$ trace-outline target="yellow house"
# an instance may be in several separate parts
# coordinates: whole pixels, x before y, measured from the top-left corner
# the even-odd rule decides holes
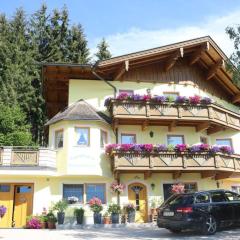
[[[48,209],[57,200],[74,196],[79,200],[73,206],[84,205],[86,209],[86,217],[91,216],[87,203],[94,196],[100,198],[105,206],[113,201],[122,205],[132,201],[137,207],[136,222],[147,222],[151,213],[151,209],[169,196],[172,183],[183,183],[186,191],[192,191],[222,188],[240,192],[240,150],[238,145],[240,140],[240,116],[239,112],[240,90],[232,81],[232,77],[225,67],[227,57],[210,37],[200,38],[112,58],[92,65],[48,63],[42,66],[44,93],[49,121],[45,124],[49,134],[48,148],[33,149],[10,147],[2,147],[0,154],[1,163],[0,170],[0,204],[7,205],[8,212],[0,222],[0,227],[21,227],[25,225],[27,216],[33,214],[41,214],[44,208]],[[110,185],[115,181],[126,186],[121,195],[111,192]],[[110,149],[106,155],[105,148],[107,144],[113,144]],[[91,220],[86,219],[86,224]]]

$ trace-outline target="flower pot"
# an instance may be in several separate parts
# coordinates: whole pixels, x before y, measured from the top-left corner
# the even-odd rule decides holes
[[[64,221],[65,213],[63,212],[58,212],[57,215],[57,220],[59,225],[64,223]]]
[[[47,225],[48,225],[48,229],[56,229],[56,224],[53,222],[48,222]]]
[[[112,213],[111,216],[112,224],[119,224],[119,214],[117,213]]]
[[[48,226],[47,222],[41,222],[41,228],[43,229],[47,229],[48,227]]]
[[[129,212],[128,213],[128,222],[130,223],[134,223],[135,221],[135,211],[131,211]]]
[[[101,213],[94,212],[94,216],[93,214],[94,218],[94,224],[101,224],[101,217],[102,217]]]
[[[77,225],[78,224],[83,224],[83,219],[84,215],[83,214],[81,215],[76,216]]]
[[[111,217],[104,217],[103,220],[103,224],[110,224],[111,223],[110,218]]]

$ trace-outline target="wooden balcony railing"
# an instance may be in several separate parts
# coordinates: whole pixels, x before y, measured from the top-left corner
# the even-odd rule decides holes
[[[209,152],[194,153],[194,154],[187,152],[180,153],[176,152],[165,152],[159,153],[139,154],[128,152],[126,153],[115,151],[111,154],[111,158],[112,168],[113,172],[154,172],[164,172],[168,173],[185,172],[207,172],[213,174],[217,172],[226,172],[228,177],[234,173],[240,174],[240,155],[234,155],[236,154],[229,155],[220,153],[212,154]]]
[[[39,155],[39,151],[35,150],[13,150],[12,152],[11,165],[24,166],[37,166],[38,164]]]
[[[219,106],[215,104],[203,105],[177,104],[173,103],[165,103],[161,104],[156,102],[150,101],[117,100],[112,98],[109,105],[109,110],[111,115],[114,120],[123,121],[127,122],[141,120],[146,121],[152,121],[152,126],[154,122],[156,123],[167,123],[166,125],[170,124],[182,126],[187,125],[193,125],[197,127],[197,130],[207,129],[211,127],[210,125],[221,126],[225,128],[229,128],[237,130],[240,130],[240,114],[231,111]],[[205,124],[200,125],[205,122]]]

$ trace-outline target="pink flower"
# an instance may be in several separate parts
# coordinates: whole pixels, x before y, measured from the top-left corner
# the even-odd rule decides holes
[[[172,193],[177,194],[186,192],[185,191],[185,186],[183,184],[179,183],[177,184],[173,184],[171,189]]]
[[[176,151],[182,152],[186,151],[187,147],[187,145],[185,144],[177,144],[175,147]]]
[[[36,217],[32,217],[31,219],[27,221],[27,225],[26,223],[27,228],[32,229],[40,229],[41,227],[41,221]]]
[[[196,95],[192,97],[189,97],[189,103],[194,105],[199,104],[200,104],[201,100],[201,97]]]
[[[151,96],[149,95],[145,95],[141,98],[145,101],[147,101],[151,99]]]
[[[95,197],[91,199],[90,199],[89,203],[90,207],[95,206],[93,205],[101,206],[102,204],[101,200],[99,198]]]
[[[118,146],[118,144],[108,144],[107,146],[106,144],[105,151],[107,154],[111,154],[113,150],[115,150]]]
[[[153,149],[153,144],[143,144],[143,149],[147,152],[151,152]]]
[[[112,191],[113,192],[118,193],[122,193],[124,190],[125,189],[125,185],[120,183],[118,184],[117,182],[113,182],[110,187],[110,188]]]

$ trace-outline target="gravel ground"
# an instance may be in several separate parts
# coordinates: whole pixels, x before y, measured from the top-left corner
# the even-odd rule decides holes
[[[147,240],[154,239],[192,239],[197,240],[197,239],[220,240],[240,240],[240,229],[231,229],[223,231],[218,232],[213,236],[200,236],[199,234],[190,232],[178,234],[173,234],[168,231],[164,229],[159,229],[155,226],[145,227],[141,226],[128,227],[120,228],[95,228],[85,229],[63,230],[39,230],[17,229],[0,229],[0,240],[23,240],[27,239],[38,240],[71,240],[82,239],[86,240],[90,239],[107,240],[115,239],[130,240],[139,240],[143,239]]]

